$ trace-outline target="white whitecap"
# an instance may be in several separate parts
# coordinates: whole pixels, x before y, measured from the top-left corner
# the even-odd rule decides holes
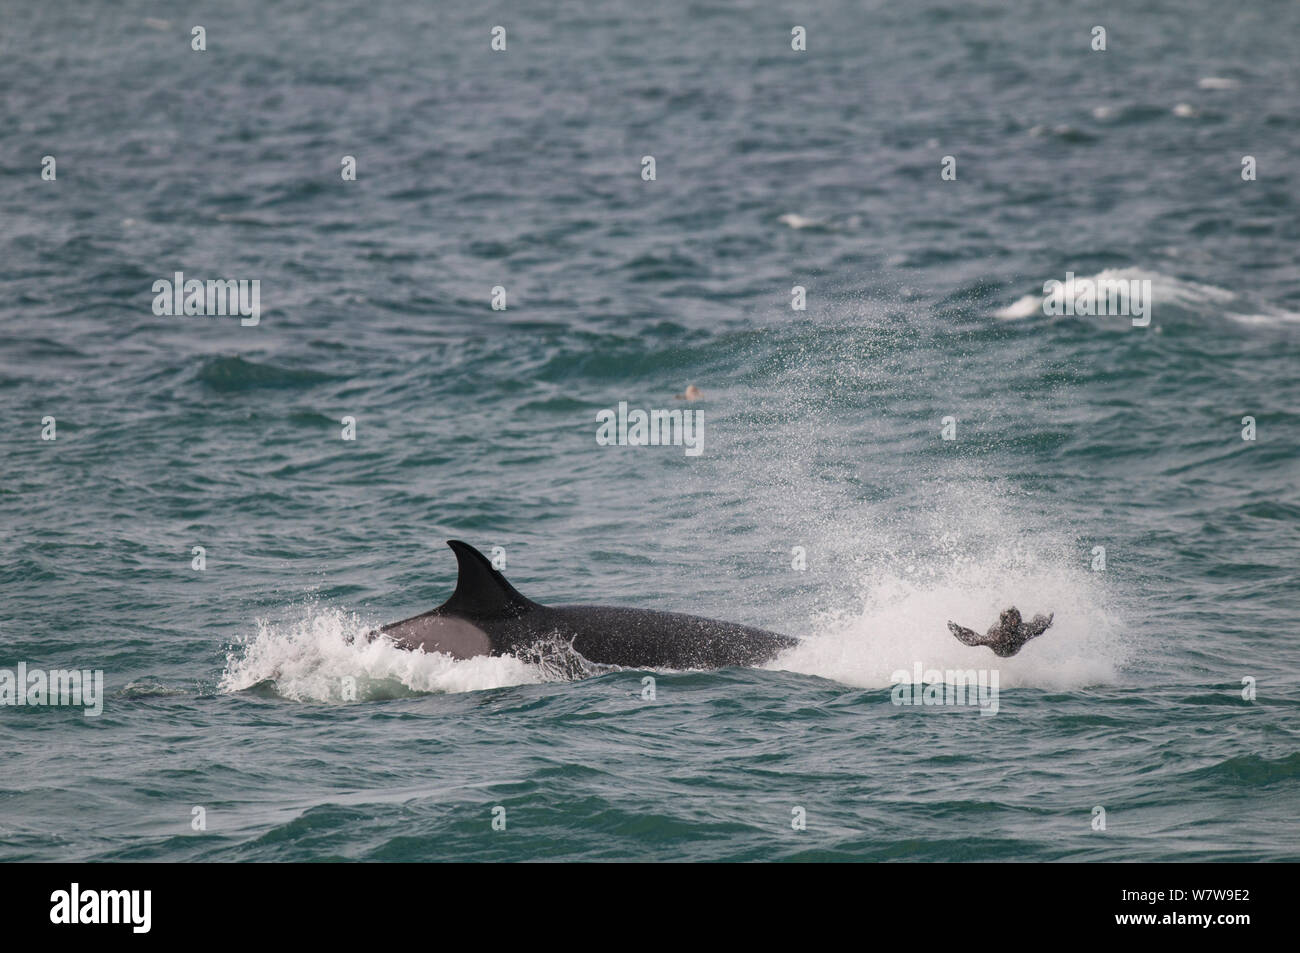
[[[512,657],[480,657],[458,660],[445,655],[402,650],[386,639],[367,641],[366,636],[375,626],[341,610],[306,606],[299,618],[280,624],[258,619],[256,632],[239,639],[229,653],[218,687],[221,692],[238,692],[269,682],[279,696],[296,701],[337,702],[427,693],[459,693],[549,680],[541,668]]]
[[[794,229],[803,229],[821,224],[814,220],[795,213],[787,213],[780,216],[778,221]]]

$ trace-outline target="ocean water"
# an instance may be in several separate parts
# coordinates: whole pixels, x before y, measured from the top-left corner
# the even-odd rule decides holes
[[[491,12],[474,3],[232,2],[190,15],[146,2],[5,6],[0,45],[0,668],[103,670],[102,715],[71,707],[0,707],[0,860],[1300,860],[1300,469],[1299,7],[1293,3],[811,3],[545,3]],[[448,537],[505,551],[507,578],[532,599],[673,609],[771,628],[806,640],[765,668],[714,672],[610,671],[579,679],[521,659],[414,655],[354,637],[442,602],[456,581]],[[687,384],[703,391],[704,448],[597,446],[596,412],[607,407],[675,408]],[[1044,315],[1042,283],[1068,275],[1150,281],[1150,319]],[[186,277],[259,280],[261,320],[154,314],[154,281]],[[894,705],[895,672],[996,670],[997,714],[969,706]],[[982,630],[1008,605],[1056,615],[1051,631],[1009,660],[955,642],[948,619]],[[807,52],[790,49],[794,25],[807,27]],[[508,30],[504,53],[488,48],[495,24]],[[1093,26],[1107,27],[1107,50],[1090,49]]]

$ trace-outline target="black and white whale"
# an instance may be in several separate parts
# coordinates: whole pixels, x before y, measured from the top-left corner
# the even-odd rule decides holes
[[[454,592],[445,603],[426,613],[386,625],[370,637],[388,636],[399,648],[443,653],[458,659],[487,655],[528,655],[538,643],[563,641],[588,662],[632,668],[707,669],[760,665],[799,643],[795,638],[751,627],[684,614],[619,607],[580,605],[547,606],[532,601],[517,592],[489,560],[473,547],[456,539],[447,541],[458,561],[458,578]]]

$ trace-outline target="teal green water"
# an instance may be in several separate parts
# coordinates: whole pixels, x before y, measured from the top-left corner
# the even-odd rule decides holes
[[[7,19],[0,48],[0,244],[0,667],[103,669],[103,714],[64,707],[0,707],[0,858],[34,860],[604,860],[1300,860],[1299,428],[1297,7],[1279,1],[1228,10],[1204,1],[1144,9],[823,3],[802,14],[675,3],[488,14],[469,4],[368,6],[344,0],[262,6],[240,0],[209,18],[207,52],[189,50],[190,21],[143,4],[64,3]],[[448,537],[505,550],[507,577],[531,599],[665,608],[772,628],[807,640],[763,670],[607,673],[576,680],[514,658],[454,661],[351,639],[446,599],[456,578]],[[596,411],[617,406],[672,409],[689,383],[703,391],[704,449],[597,446]],[[174,273],[261,280],[262,321],[153,315],[151,284]],[[1153,320],[1044,316],[1039,290],[1067,273],[1151,281]],[[998,708],[893,705],[893,674],[995,669]],[[1008,604],[1056,615],[1051,631],[1009,660],[955,642],[946,620],[982,629]],[[1107,53],[1087,49],[1093,23],[1109,25]],[[508,52],[490,53],[488,29],[506,23]],[[790,51],[791,24],[809,27],[808,53]],[[341,181],[340,156],[357,156],[358,181]],[[1258,156],[1259,180],[1241,181],[1243,154]],[[957,181],[938,177],[945,154],[957,156]],[[807,311],[790,310],[794,284],[808,289]],[[641,156],[656,156],[657,180],[640,179]],[[508,288],[508,310],[490,309],[494,285]],[[57,180],[39,178],[45,154],[57,156]]]

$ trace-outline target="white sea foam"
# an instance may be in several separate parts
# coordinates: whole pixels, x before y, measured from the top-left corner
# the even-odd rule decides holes
[[[355,679],[356,701],[419,693],[455,693],[546,681],[544,668],[510,657],[485,657],[457,660],[440,653],[431,654],[402,650],[386,639],[365,640],[375,626],[341,610],[306,605],[296,620],[280,623],[258,620],[256,633],[239,640],[229,652],[219,686],[222,692],[238,692],[269,682],[277,694],[294,701],[343,702],[346,679]]]
[[[1276,325],[1280,323],[1291,323],[1300,321],[1300,313],[1269,307],[1257,313],[1248,314],[1231,312],[1225,312],[1225,316],[1239,323],[1249,325]]]
[[[1151,282],[1152,299],[1151,306],[1153,319],[1159,320],[1162,307],[1173,306],[1190,311],[1219,315],[1247,324],[1283,323],[1297,320],[1300,315],[1251,300],[1233,291],[1208,284],[1181,279],[1138,267],[1107,269],[1087,278],[1077,277],[1076,284],[1082,282],[1147,280]],[[1044,294],[1026,294],[994,312],[994,317],[1003,320],[1021,320],[1043,315]],[[1044,277],[1063,281],[1063,275]]]
[[[793,229],[797,230],[821,225],[821,223],[817,221],[795,213],[787,213],[780,216],[778,221]]]
[[[1030,294],[1017,299],[1014,303],[998,310],[994,313],[995,317],[1005,320],[1017,320],[1031,317],[1037,314],[1043,314],[1044,296],[1039,294]]]
[[[808,673],[860,688],[887,688],[895,671],[938,670],[998,669],[1001,686],[1070,690],[1121,681],[1122,672],[1145,652],[1141,629],[1120,610],[1108,571],[1093,571],[1092,543],[1049,517],[1022,492],[999,482],[946,481],[916,485],[912,505],[900,511],[893,502],[864,503],[846,508],[839,523],[825,526],[812,550],[850,576],[852,586],[834,600],[834,608],[804,626],[785,625],[786,631],[806,637],[802,645],[779,656],[769,667]],[[1037,613],[1054,614],[1053,626],[1011,658],[998,658],[988,648],[966,646],[955,639],[946,625],[950,620],[982,633],[996,622],[1001,611],[1014,604],[1027,620]]]
[[[844,684],[865,688],[890,687],[893,673],[905,670],[911,676],[918,662],[924,670],[998,669],[1001,688],[1028,686],[1063,690],[1116,682],[1120,668],[1131,653],[1121,638],[1118,618],[1106,608],[1099,588],[1088,577],[1088,571],[1049,566],[954,563],[948,567],[913,568],[914,572],[879,576],[870,582],[861,612],[827,616],[802,645],[778,658],[769,667],[821,676]],[[1010,658],[998,658],[988,648],[964,646],[947,629],[949,619],[982,632],[997,620],[999,612],[1014,603],[1027,618],[1038,612],[1056,614],[1051,629]]]

